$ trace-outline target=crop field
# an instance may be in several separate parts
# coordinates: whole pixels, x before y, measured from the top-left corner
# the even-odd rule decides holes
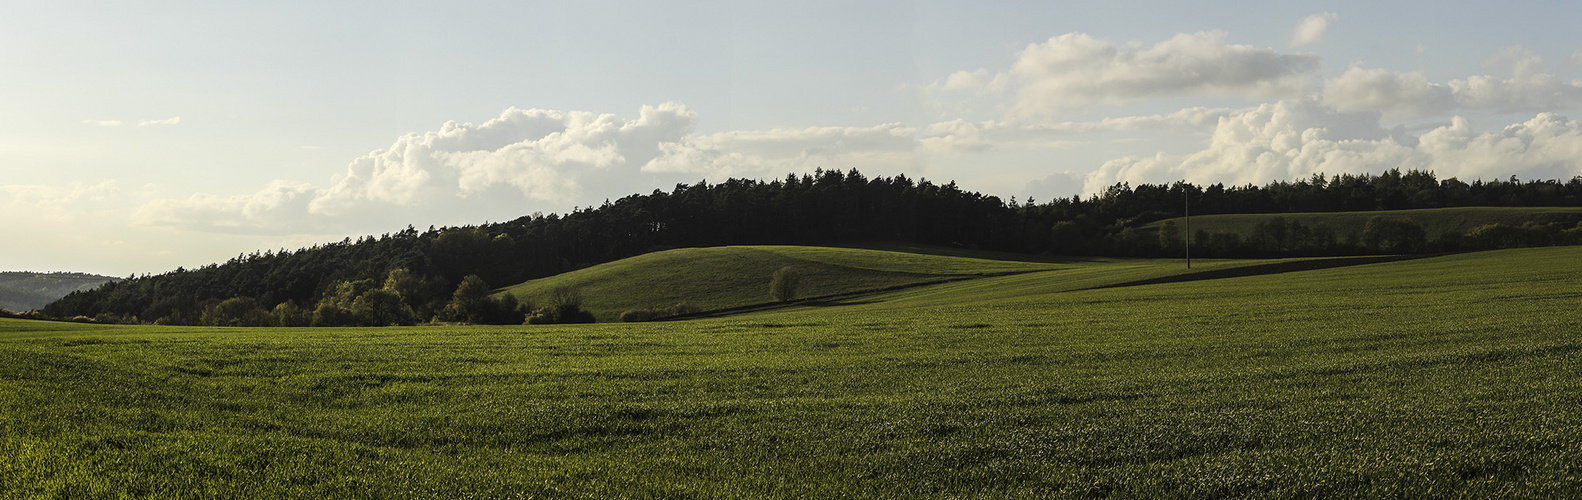
[[[218,497],[663,498],[1021,498],[1046,496],[1193,497],[1576,497],[1582,487],[1582,246],[1472,253],[1317,270],[1137,286],[1104,287],[1179,273],[1179,262],[1114,259],[1048,263],[964,262],[867,267],[876,276],[985,273],[983,277],[711,319],[629,324],[295,329],[116,326],[0,320],[0,497],[103,498],[126,496]],[[767,257],[856,269],[868,256],[820,249],[770,248]],[[1214,261],[1203,268],[1233,268],[1249,261]],[[613,292],[584,290],[590,303]]]
[[[1256,224],[1276,216],[1311,227],[1323,222],[1331,225],[1341,234],[1360,234],[1368,219],[1376,216],[1409,220],[1422,226],[1429,238],[1436,238],[1447,232],[1465,232],[1483,225],[1500,224],[1519,227],[1528,221],[1541,224],[1559,223],[1568,228],[1582,221],[1582,208],[1568,207],[1455,207],[1447,208],[1382,211],[1311,213],[1197,215],[1191,218],[1192,231],[1224,232],[1248,236]],[[1149,230],[1157,230],[1164,220],[1143,226]],[[1185,222],[1180,218],[1169,219],[1181,228]]]
[[[1006,261],[866,249],[777,246],[732,246],[704,248],[686,248],[655,252],[508,287],[502,290],[530,303],[545,303],[556,289],[571,288],[586,296],[588,309],[601,321],[616,321],[622,311],[633,309],[662,308],[684,301],[706,311],[755,305],[769,301],[768,286],[772,273],[783,267],[792,267],[803,283],[801,296],[815,297],[940,282],[947,279],[990,274],[1010,274],[1058,268],[1052,263]]]

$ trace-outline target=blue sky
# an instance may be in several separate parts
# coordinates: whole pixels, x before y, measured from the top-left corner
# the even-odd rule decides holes
[[[569,209],[676,184],[733,177],[774,178],[822,167],[957,182],[967,188],[1018,199],[1087,194],[1117,182],[1261,183],[1312,175],[1422,168],[1461,178],[1565,178],[1582,174],[1582,126],[1570,116],[1582,102],[1582,39],[1574,35],[1582,8],[1570,2],[1329,2],[1219,2],[1208,8],[1179,2],[468,2],[443,4],[407,2],[51,2],[0,6],[0,225],[0,268],[131,274],[196,266],[260,249],[292,248],[415,226],[472,224]]]

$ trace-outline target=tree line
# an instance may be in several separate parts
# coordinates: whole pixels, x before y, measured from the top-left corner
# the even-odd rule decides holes
[[[1169,240],[1138,230],[1147,223],[1179,216],[1189,200],[1194,214],[1352,211],[1471,206],[1582,206],[1582,176],[1568,181],[1481,181],[1439,180],[1430,172],[1323,176],[1259,186],[1118,184],[1095,196],[1059,198],[1045,202],[1009,200],[903,176],[869,178],[856,171],[821,170],[768,181],[743,179],[676,185],[672,190],[633,195],[563,214],[534,214],[506,222],[471,226],[406,230],[293,250],[254,252],[224,262],[154,275],[137,276],[61,298],[42,309],[45,316],[99,318],[106,321],[184,324],[221,324],[240,316],[263,322],[260,310],[271,314],[277,324],[395,324],[430,321],[491,323],[560,320],[554,311],[567,304],[458,304],[458,294],[488,298],[489,287],[508,285],[661,249],[739,244],[829,244],[867,242],[898,242],[1027,253],[1086,255],[1144,255],[1171,251]],[[1361,252],[1390,250],[1363,245],[1302,247],[1319,228],[1293,227],[1283,222],[1279,245],[1194,238],[1194,249],[1212,253],[1218,244],[1227,254],[1248,253],[1249,244],[1270,253]],[[1483,238],[1508,244],[1537,241],[1525,233]]]

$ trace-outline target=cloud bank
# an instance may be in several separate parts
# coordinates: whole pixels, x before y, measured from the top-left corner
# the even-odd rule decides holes
[[[1513,76],[1507,79],[1488,75],[1478,75],[1441,84],[1430,82],[1422,72],[1402,72],[1385,69],[1366,69],[1359,66],[1350,67],[1341,76],[1324,81],[1323,102],[1340,110],[1372,110],[1407,116],[1429,116],[1462,109],[1487,110],[1502,112],[1537,112],[1576,108],[1582,104],[1582,81],[1563,79],[1548,67],[1540,57],[1520,47],[1510,47],[1494,60],[1508,62]]]
[[[1266,104],[1236,116],[1221,119],[1205,149],[1185,155],[1130,156],[1112,160],[1085,176],[1083,192],[1093,195],[1116,183],[1165,183],[1182,180],[1200,184],[1224,183],[1233,185],[1305,178],[1313,174],[1376,173],[1393,168],[1431,170],[1443,178],[1490,179],[1515,175],[1525,178],[1568,178],[1582,173],[1582,124],[1553,113],[1541,113],[1526,122],[1513,124],[1497,132],[1478,132],[1461,116],[1418,137],[1406,134],[1403,128],[1383,129],[1377,112],[1340,111],[1308,98]]]
[[[1119,45],[1081,33],[1064,34],[1022,49],[1009,69],[991,77],[986,70],[956,73],[927,87],[930,92],[940,94],[971,92],[1015,94],[1009,115],[1016,118],[1048,118],[1068,109],[1099,105],[1114,105],[1161,97],[1196,96],[1228,96],[1255,99],[1302,96],[1312,87],[1311,77],[1321,66],[1317,55],[1284,53],[1268,48],[1226,43],[1227,33],[1218,31],[1179,34],[1147,48],[1137,43]]]
[[[184,199],[160,199],[145,203],[132,214],[138,224],[209,232],[266,234],[357,229],[353,220],[388,225],[435,219],[436,214],[448,214],[459,223],[472,223],[491,216],[515,217],[538,210],[564,211],[569,206],[702,179],[810,171],[816,168],[898,171],[918,165],[916,130],[898,123],[866,127],[820,127],[694,134],[695,113],[678,102],[642,107],[635,119],[593,112],[511,108],[483,124],[448,122],[438,130],[401,136],[389,146],[356,158],[324,187],[280,179],[250,194],[226,196],[200,193]],[[482,206],[495,212],[479,213]]]
[[[951,170],[940,164],[966,165],[993,150],[1014,150],[1007,158],[1035,158],[1050,151],[1084,147],[1138,151],[1138,146],[1090,146],[1079,134],[1110,134],[1101,141],[1111,145],[1145,142],[1138,134],[1202,135],[1205,144],[1195,152],[1105,155],[1098,166],[1060,165],[1060,173],[1017,167],[992,174],[1034,179],[1027,189],[1047,198],[1077,191],[1092,195],[1117,182],[1259,183],[1308,177],[1314,173],[1375,173],[1392,168],[1433,170],[1446,177],[1485,178],[1509,176],[1567,178],[1582,172],[1582,126],[1553,112],[1582,105],[1582,82],[1563,80],[1537,56],[1520,47],[1509,47],[1489,63],[1510,67],[1511,78],[1481,75],[1434,84],[1422,73],[1355,67],[1321,82],[1319,56],[1229,43],[1224,32],[1181,33],[1152,45],[1115,43],[1072,32],[1024,47],[1005,71],[958,71],[924,88],[925,96],[1001,100],[997,120],[947,119],[919,127],[898,123],[695,133],[697,114],[678,102],[640,107],[635,117],[593,112],[510,108],[482,124],[449,122],[435,130],[398,137],[391,145],[356,158],[324,185],[282,179],[241,195],[196,194],[187,198],[150,200],[133,213],[134,223],[206,232],[269,234],[328,233],[451,217],[438,223],[467,223],[577,205],[704,179],[780,177],[788,172],[856,168],[875,174]],[[1244,107],[1192,107],[1164,113],[1077,121],[1056,119],[1072,109],[1205,95],[1271,101]],[[1532,119],[1495,131],[1475,131],[1468,120],[1446,114],[1461,109],[1532,112]],[[1318,44],[1337,15],[1325,13],[1304,18],[1291,34],[1291,48]],[[1415,134],[1382,124],[1385,116],[1441,116],[1450,122]],[[138,121],[139,127],[180,123],[176,118]],[[951,177],[973,177],[970,171],[956,171]]]

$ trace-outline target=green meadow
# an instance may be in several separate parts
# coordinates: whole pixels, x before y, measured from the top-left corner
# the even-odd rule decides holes
[[[1572,207],[1454,207],[1448,208],[1377,211],[1313,213],[1247,214],[1196,215],[1190,218],[1192,231],[1225,232],[1247,237],[1258,223],[1277,217],[1311,227],[1321,223],[1329,224],[1342,234],[1360,234],[1368,219],[1376,216],[1388,218],[1409,220],[1422,226],[1431,239],[1448,232],[1464,233],[1480,226],[1495,224],[1519,227],[1528,222],[1540,224],[1559,223],[1568,227],[1582,221],[1582,208]],[[1155,230],[1166,221],[1160,221],[1145,225],[1144,229]],[[1184,228],[1185,221],[1181,218],[1172,218],[1178,228]]]
[[[1112,286],[1185,273],[1180,261],[1110,259],[1028,262],[813,248],[750,247],[686,250],[588,269],[506,290],[528,296],[558,286],[578,286],[602,320],[621,309],[676,299],[719,307],[766,302],[769,272],[787,265],[807,269],[804,295],[869,291],[715,318],[650,323],[299,329],[120,326],[0,320],[0,497],[74,498],[161,497],[641,498],[1418,497],[1565,498],[1582,491],[1582,247],[1503,250],[1314,270],[1134,286]],[[1194,261],[1194,270],[1234,268],[1264,261]],[[736,285],[706,281],[730,275],[746,276]]]
[[[775,270],[790,266],[801,279],[800,297],[814,298],[935,283],[990,274],[1009,274],[1054,269],[1055,263],[1006,261],[972,257],[870,249],[785,246],[730,246],[722,247],[674,249],[646,254],[503,288],[500,292],[514,295],[520,300],[537,304],[546,304],[557,289],[574,289],[584,296],[588,310],[600,321],[616,321],[623,310],[661,308],[684,302],[708,312],[770,303],[768,285]]]

